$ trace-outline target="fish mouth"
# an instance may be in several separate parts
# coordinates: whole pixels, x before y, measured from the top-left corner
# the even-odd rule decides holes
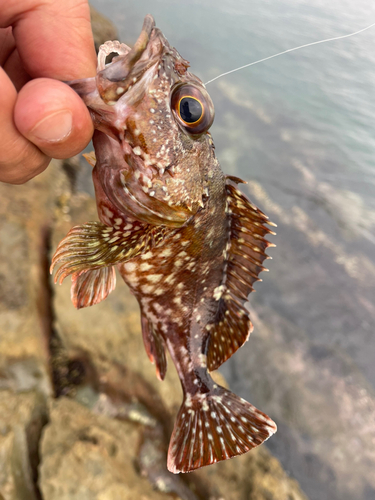
[[[139,80],[146,70],[157,62],[161,52],[161,44],[150,44],[153,31],[160,39],[161,31],[155,28],[155,22],[153,17],[149,13],[144,20],[141,32],[137,40],[131,49],[124,44],[118,44],[118,42],[108,42],[100,47],[98,59],[99,63],[98,72],[96,78],[97,88],[102,99],[107,104],[113,104],[133,85]],[[105,66],[105,56],[109,53],[108,51],[120,54],[109,65]]]
[[[115,138],[117,134],[112,134],[112,129],[104,125],[114,119],[113,107],[121,97],[137,83],[141,81],[147,70],[159,63],[165,46],[168,44],[163,34],[155,25],[154,18],[148,14],[145,18],[141,32],[133,48],[117,41],[108,41],[99,47],[97,74],[94,78],[81,79],[65,82],[82,98],[89,110],[95,127]],[[141,98],[143,89],[137,85],[137,91],[134,95],[134,99]],[[106,65],[106,59],[108,55],[113,53],[118,54],[110,63]]]

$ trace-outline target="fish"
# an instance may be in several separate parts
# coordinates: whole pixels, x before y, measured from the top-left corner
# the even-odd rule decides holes
[[[144,346],[160,380],[165,378],[167,367],[166,349],[168,350],[179,376],[183,393],[183,402],[177,415],[168,450],[167,467],[173,473],[184,473],[240,455],[259,445],[276,432],[276,425],[270,417],[213,380],[209,373],[217,369],[247,341],[253,328],[246,302],[261,271],[265,270],[266,249],[273,245],[266,238],[275,224],[238,189],[241,179],[223,174],[215,154],[215,146],[209,130],[214,120],[214,105],[202,81],[188,70],[189,64],[168,42],[151,15],[146,15],[140,36],[132,48],[117,41],[107,42],[99,48],[97,77],[68,82],[88,106],[95,128],[93,142],[95,153],[85,156],[93,168],[93,178],[99,220],[73,227],[58,246],[52,260],[51,273],[56,269],[55,284],[71,276],[71,299],[76,308],[88,307],[103,301],[116,287],[116,268],[139,302]],[[107,57],[117,53],[110,63]]]

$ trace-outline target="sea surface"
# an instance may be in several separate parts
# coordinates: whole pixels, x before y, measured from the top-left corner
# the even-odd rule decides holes
[[[225,77],[207,86],[215,104],[216,116],[212,131],[218,157],[225,172],[248,180],[243,190],[277,225],[276,248],[269,251],[273,258],[250,300],[254,330],[249,341],[222,369],[232,388],[272,417],[278,424],[278,433],[266,443],[292,477],[297,478],[310,500],[375,500],[375,117],[375,27],[354,37],[302,49]],[[205,82],[223,72],[295,46],[356,31],[375,21],[375,4],[366,0],[236,0],[175,1],[161,0],[92,0],[92,4],[116,23],[122,41],[131,45],[139,35],[145,13],[151,13],[167,38],[191,64],[191,70]]]

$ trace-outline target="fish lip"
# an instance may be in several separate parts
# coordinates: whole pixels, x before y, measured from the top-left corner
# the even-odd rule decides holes
[[[137,62],[141,57],[145,51],[150,41],[152,31],[155,26],[154,18],[149,14],[145,16],[141,32],[137,40],[134,45],[127,54],[122,56],[121,59],[109,65],[98,73],[99,79],[102,77],[112,82],[119,82],[124,80],[131,72]]]
[[[145,18],[141,32],[132,49],[128,52],[118,56],[114,62],[108,65],[97,73],[96,78],[97,87],[101,98],[107,104],[113,105],[125,93],[132,84],[134,79],[139,80],[147,69],[154,65],[159,58],[160,50],[153,54],[151,50],[147,51],[155,37],[159,38],[160,30],[155,29],[155,20],[149,13]],[[148,57],[143,61],[143,65],[138,63],[146,53]],[[135,68],[140,74],[134,75]]]

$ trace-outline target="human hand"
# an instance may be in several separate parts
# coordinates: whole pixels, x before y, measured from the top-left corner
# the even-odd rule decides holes
[[[96,60],[90,21],[90,15],[87,0],[0,0],[0,181],[17,184],[23,183],[40,173],[47,167],[51,158],[67,158],[80,152],[90,140],[93,132],[93,127],[88,110],[77,94],[67,85],[57,80],[69,80],[94,76],[96,72]]]

